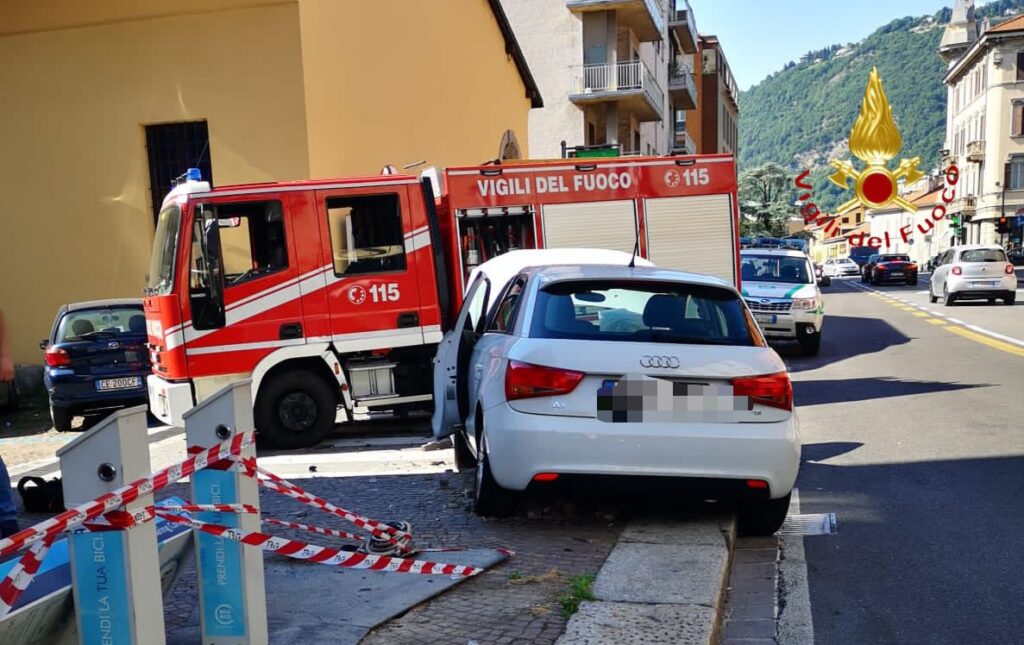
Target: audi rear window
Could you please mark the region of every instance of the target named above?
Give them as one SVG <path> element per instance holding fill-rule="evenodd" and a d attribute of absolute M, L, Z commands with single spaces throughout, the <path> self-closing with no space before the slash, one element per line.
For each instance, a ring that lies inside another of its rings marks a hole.
<path fill-rule="evenodd" d="M 965 263 L 974 262 L 998 262 L 1003 263 L 1007 261 L 1005 252 L 1001 249 L 971 249 L 962 251 L 960 261 Z"/>
<path fill-rule="evenodd" d="M 658 281 L 588 280 L 584 281 L 562 281 L 545 286 L 538 292 L 529 335 L 536 338 L 719 345 L 762 346 L 763 339 L 736 294 L 730 290 L 711 286 Z"/>

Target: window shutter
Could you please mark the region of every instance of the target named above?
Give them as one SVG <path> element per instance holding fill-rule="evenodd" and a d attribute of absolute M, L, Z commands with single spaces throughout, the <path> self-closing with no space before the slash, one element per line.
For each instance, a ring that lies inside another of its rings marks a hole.
<path fill-rule="evenodd" d="M 1017 69 L 1016 80 L 1020 81 L 1024 80 L 1024 52 L 1018 52 L 1016 58 L 1016 63 Z"/>
<path fill-rule="evenodd" d="M 1014 136 L 1020 136 L 1022 133 L 1022 127 L 1024 119 L 1024 104 L 1016 102 L 1013 105 L 1012 115 L 1013 113 L 1012 134 Z"/>

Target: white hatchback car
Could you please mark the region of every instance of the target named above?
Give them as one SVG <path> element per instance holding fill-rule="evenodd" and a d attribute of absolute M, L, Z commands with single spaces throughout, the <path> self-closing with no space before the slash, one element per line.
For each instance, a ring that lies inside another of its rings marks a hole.
<path fill-rule="evenodd" d="M 1013 305 L 1015 301 L 1017 281 L 1014 271 L 1014 265 L 1009 262 L 1003 247 L 996 245 L 962 245 L 952 247 L 941 255 L 931 276 L 929 287 L 929 301 L 933 303 L 941 298 L 946 306 L 952 306 L 957 300 L 985 299 L 991 304 L 1000 297 L 1005 305 Z"/>
<path fill-rule="evenodd" d="M 551 481 L 613 475 L 673 477 L 715 492 L 707 497 L 739 499 L 740 528 L 747 534 L 772 534 L 784 521 L 798 470 L 801 449 L 791 383 L 783 362 L 767 343 L 739 293 L 724 281 L 712 277 L 647 267 L 620 265 L 560 265 L 523 268 L 503 284 L 491 284 L 484 264 L 468 291 L 454 328 L 441 343 L 435 361 L 435 437 L 454 436 L 459 468 L 475 467 L 474 507 L 478 513 L 500 515 L 511 511 L 516 492 Z"/>
<path fill-rule="evenodd" d="M 827 260 L 823 266 L 823 275 L 831 277 L 852 276 L 858 276 L 861 272 L 859 265 L 849 258 L 836 258 Z"/>

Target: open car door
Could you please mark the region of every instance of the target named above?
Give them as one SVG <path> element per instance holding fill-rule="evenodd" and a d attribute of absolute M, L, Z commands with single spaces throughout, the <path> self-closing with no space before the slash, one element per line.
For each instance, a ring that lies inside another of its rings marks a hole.
<path fill-rule="evenodd" d="M 436 440 L 453 434 L 466 418 L 468 402 L 468 367 L 473 348 L 482 331 L 490 289 L 490 279 L 479 273 L 467 292 L 453 329 L 446 333 L 439 345 L 434 361 L 434 398 L 435 408 L 432 420 L 432 429 Z"/>

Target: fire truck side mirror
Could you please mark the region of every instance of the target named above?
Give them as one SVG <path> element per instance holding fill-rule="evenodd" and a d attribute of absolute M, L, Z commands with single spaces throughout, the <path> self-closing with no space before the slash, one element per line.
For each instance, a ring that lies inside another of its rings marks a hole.
<path fill-rule="evenodd" d="M 221 261 L 220 224 L 214 209 L 206 209 L 201 205 L 196 208 L 196 217 L 202 220 L 200 246 L 203 263 L 199 266 L 191 268 L 194 274 L 190 287 L 190 301 L 193 328 L 197 330 L 219 329 L 225 326 L 224 289 L 222 265 Z"/>

